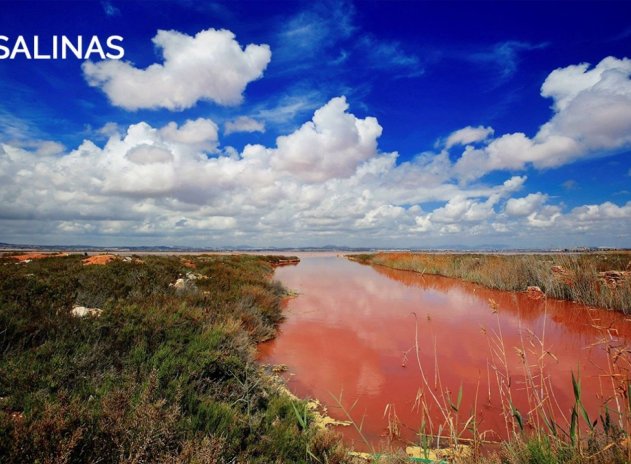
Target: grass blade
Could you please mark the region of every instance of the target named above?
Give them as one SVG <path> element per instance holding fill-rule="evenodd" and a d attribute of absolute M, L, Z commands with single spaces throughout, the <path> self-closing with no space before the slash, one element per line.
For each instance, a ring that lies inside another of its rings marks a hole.
<path fill-rule="evenodd" d="M 576 441 L 577 435 L 577 429 L 578 415 L 576 410 L 576 406 L 574 406 L 572 410 L 570 428 L 570 438 L 573 446 L 576 446 L 577 440 Z"/>

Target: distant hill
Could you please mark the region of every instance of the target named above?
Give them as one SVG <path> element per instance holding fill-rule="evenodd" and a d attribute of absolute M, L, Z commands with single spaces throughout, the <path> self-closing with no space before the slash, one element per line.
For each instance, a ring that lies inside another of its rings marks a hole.
<path fill-rule="evenodd" d="M 283 252 L 294 251 L 292 252 L 327 251 L 359 252 L 376 251 L 376 248 L 336 246 L 330 245 L 319 247 L 256 247 L 247 245 L 231 246 L 209 247 L 167 246 L 160 245 L 152 246 L 113 246 L 105 247 L 90 245 L 46 245 L 16 244 L 0 243 L 0 250 L 30 250 L 53 251 L 61 250 L 83 252 L 107 251 L 116 252 L 189 252 L 193 253 L 206 252 L 232 251 Z"/>
<path fill-rule="evenodd" d="M 12 244 L 0 242 L 0 251 L 17 250 L 57 251 L 62 250 L 80 252 L 112 252 L 141 253 L 145 252 L 184 253 L 219 252 L 233 251 L 282 253 L 299 252 L 335 252 L 350 253 L 386 251 L 414 251 L 437 252 L 581 252 L 615 250 L 615 248 L 603 247 L 583 247 L 563 249 L 529 248 L 517 249 L 501 244 L 484 244 L 472 246 L 462 245 L 426 246 L 389 248 L 385 247 L 356 247 L 332 245 L 304 247 L 278 247 L 274 246 L 266 247 L 256 247 L 247 245 L 207 247 L 169 246 L 162 245 L 105 247 L 90 245 L 48 245 Z"/>

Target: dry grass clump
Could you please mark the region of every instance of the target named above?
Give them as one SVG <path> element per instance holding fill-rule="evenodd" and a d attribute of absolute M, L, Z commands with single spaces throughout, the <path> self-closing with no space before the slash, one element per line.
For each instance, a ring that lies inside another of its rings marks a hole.
<path fill-rule="evenodd" d="M 474 282 L 494 289 L 512 291 L 526 291 L 529 286 L 537 286 L 549 297 L 574 301 L 588 305 L 627 312 L 631 312 L 631 253 L 613 253 L 547 254 L 510 255 L 433 253 L 380 253 L 369 255 L 351 255 L 349 258 L 363 263 L 386 266 L 391 268 L 452 277 Z"/>

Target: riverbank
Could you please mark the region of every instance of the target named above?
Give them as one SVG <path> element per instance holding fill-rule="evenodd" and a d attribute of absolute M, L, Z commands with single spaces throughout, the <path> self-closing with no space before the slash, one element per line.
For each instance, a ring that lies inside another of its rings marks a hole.
<path fill-rule="evenodd" d="M 349 259 L 364 264 L 378 265 L 396 269 L 456 278 L 480 284 L 493 289 L 523 292 L 529 291 L 534 298 L 545 296 L 553 298 L 577 302 L 585 305 L 621 311 L 626 314 L 631 312 L 631 252 L 578 253 L 574 254 L 486 254 L 419 253 L 384 252 L 373 254 L 362 254 L 346 255 Z"/>
<path fill-rule="evenodd" d="M 54 256 L 4 257 L 0 259 L 0 450 L 1 462 L 108 463 L 131 462 L 205 463 L 218 462 L 348 462 L 346 451 L 333 433 L 317 427 L 305 403 L 285 394 L 254 360 L 256 343 L 273 337 L 283 316 L 280 303 L 286 292 L 271 276 L 277 265 L 295 264 L 295 259 L 261 256 L 148 256 L 86 261 L 84 255 Z"/>

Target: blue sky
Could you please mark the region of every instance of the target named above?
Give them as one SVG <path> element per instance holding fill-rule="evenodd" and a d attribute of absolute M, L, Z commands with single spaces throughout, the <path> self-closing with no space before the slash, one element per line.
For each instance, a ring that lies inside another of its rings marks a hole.
<path fill-rule="evenodd" d="M 631 246 L 631 81 L 629 2 L 217 2 L 105 2 L 4 2 L 0 30 L 10 48 L 19 34 L 31 42 L 34 35 L 50 47 L 53 35 L 97 37 L 123 36 L 124 60 L 27 60 L 23 55 L 0 63 L 0 241 L 45 244 L 157 245 L 298 245 L 439 246 L 492 244 L 523 247 L 594 246 Z"/>

